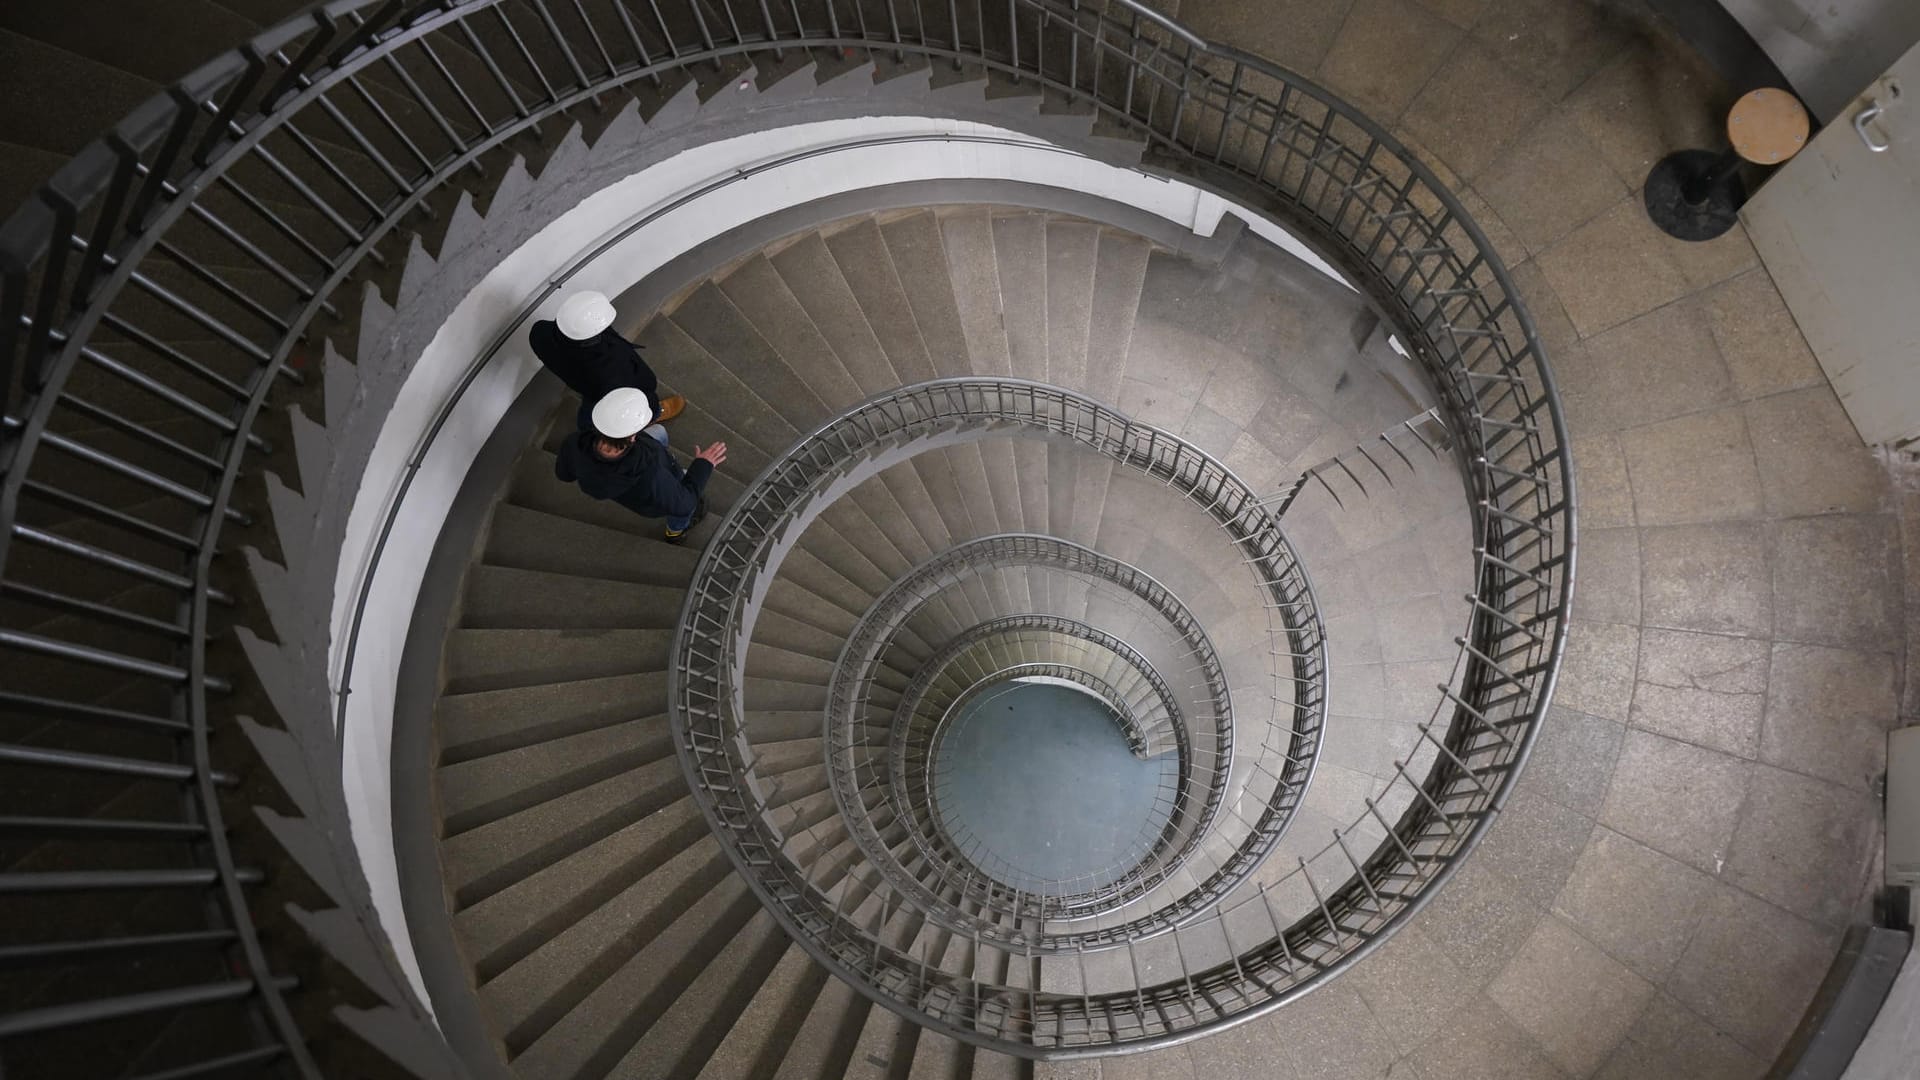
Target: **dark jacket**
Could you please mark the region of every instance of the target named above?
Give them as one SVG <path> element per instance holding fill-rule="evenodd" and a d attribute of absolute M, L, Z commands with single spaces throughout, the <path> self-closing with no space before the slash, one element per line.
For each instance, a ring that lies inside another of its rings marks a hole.
<path fill-rule="evenodd" d="M 592 448 L 597 436 L 589 429 L 576 432 L 561 445 L 557 454 L 555 473 L 560 480 L 575 483 L 591 498 L 615 501 L 641 515 L 652 517 L 687 517 L 694 513 L 713 468 L 708 461 L 697 459 L 683 472 L 668 449 L 649 436 L 641 435 L 623 457 L 612 461 L 603 460 Z"/>
<path fill-rule="evenodd" d="M 623 386 L 643 390 L 655 413 L 659 413 L 658 379 L 640 355 L 640 349 L 610 329 L 586 341 L 575 341 L 560 333 L 554 320 L 545 320 L 534 323 L 529 332 L 529 342 L 537 358 L 582 398 L 582 406 L 577 418 L 581 429 L 591 428 L 591 408 L 608 392 Z"/>

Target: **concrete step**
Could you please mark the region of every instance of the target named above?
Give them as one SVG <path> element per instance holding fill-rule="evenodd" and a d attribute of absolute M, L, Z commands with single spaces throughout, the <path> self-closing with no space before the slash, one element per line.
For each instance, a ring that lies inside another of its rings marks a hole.
<path fill-rule="evenodd" d="M 994 231 L 988 210 L 983 207 L 969 207 L 939 216 L 941 231 L 960 327 L 966 343 L 970 373 L 978 375 L 1012 374 L 1013 369 L 1003 311 Z"/>
<path fill-rule="evenodd" d="M 784 362 L 809 386 L 815 395 L 836 412 L 855 404 L 867 396 L 772 263 L 763 255 L 755 255 L 731 271 L 720 283 L 720 289 L 765 340 L 776 342 Z"/>
<path fill-rule="evenodd" d="M 829 981 L 836 981 L 798 945 L 788 943 L 771 973 L 766 976 L 696 1075 L 696 1080 L 732 1080 L 739 1077 L 772 1075 L 789 1050 L 789 1041 L 801 1027 L 809 1010 Z"/>
<path fill-rule="evenodd" d="M 1046 224 L 1047 375 L 1049 383 L 1077 390 L 1084 385 L 1088 364 L 1088 351 L 1096 273 L 1096 252 L 1100 229 L 1091 223 L 1050 218 Z"/>
<path fill-rule="evenodd" d="M 754 386 L 741 380 L 716 360 L 672 319 L 654 318 L 642 329 L 635 342 L 646 348 L 646 359 L 667 386 L 696 402 L 712 416 L 721 418 L 738 438 L 773 456 L 797 439 L 801 431 L 766 400 Z"/>
<path fill-rule="evenodd" d="M 665 671 L 655 671 L 444 695 L 436 707 L 436 728 L 441 765 L 449 765 L 635 718 L 663 713 L 665 698 Z"/>
<path fill-rule="evenodd" d="M 444 693 L 455 694 L 523 687 L 664 670 L 672 637 L 671 629 L 632 630 L 496 629 L 455 628 L 449 631 L 443 653 Z"/>
<path fill-rule="evenodd" d="M 821 987 L 799 1024 L 793 1029 L 774 1074 L 775 1080 L 831 1080 L 844 1076 L 869 1011 L 883 1011 L 840 979 L 828 978 Z"/>
<path fill-rule="evenodd" d="M 685 786 L 677 759 L 664 757 L 442 840 L 443 873 L 458 907 L 470 905 L 677 800 Z"/>
<path fill-rule="evenodd" d="M 869 323 L 861 301 L 848 282 L 825 240 L 817 233 L 807 234 L 772 256 L 770 261 L 787 287 L 824 338 L 864 398 L 889 390 L 905 382 Z"/>
<path fill-rule="evenodd" d="M 0 28 L 0 99 L 9 103 L 0 138 L 67 159 L 161 89 L 158 82 L 11 29 Z"/>
<path fill-rule="evenodd" d="M 1084 392 L 1105 404 L 1117 404 L 1121 379 L 1124 375 L 1135 320 L 1139 307 L 1152 245 L 1137 236 L 1112 230 L 1100 231 L 1093 274 L 1093 291 L 1087 343 L 1087 362 L 1082 383 Z"/>
<path fill-rule="evenodd" d="M 678 1000 L 648 1028 L 646 1034 L 632 1046 L 609 1075 L 622 1080 L 666 1080 L 693 1075 L 718 1049 L 734 1023 L 792 945 L 770 912 L 760 909 L 722 950 L 682 989 Z"/>
<path fill-rule="evenodd" d="M 225 50 L 253 36 L 260 27 L 250 20 L 210 0 L 182 0 L 163 9 L 145 9 L 95 0 L 81 0 L 77 3 L 50 4 L 14 3 L 0 11 L 0 27 L 157 84 L 171 83 Z M 288 14 L 298 8 L 282 4 Z"/>
<path fill-rule="evenodd" d="M 454 914 L 455 931 L 480 983 L 485 983 L 606 902 L 647 877 L 675 855 L 710 835 L 705 819 L 689 794 L 640 820 L 627 825 Z M 713 881 L 726 872 L 721 861 L 712 863 Z"/>
<path fill-rule="evenodd" d="M 751 898 L 742 879 L 733 874 L 716 839 L 704 837 L 559 934 L 481 988 L 481 998 L 494 1030 L 501 1032 L 520 1075 L 595 1075 L 582 1069 L 579 1054 L 599 1049 L 578 1044 L 594 1038 L 572 1017 L 630 962 L 657 944 L 680 923 L 679 936 L 695 937 L 698 918 L 720 914 L 729 904 Z M 675 987 L 657 986 L 652 992 L 669 996 Z M 518 1059 L 531 1047 L 537 1051 L 532 1061 Z M 543 1071 L 529 1072 L 534 1061 L 544 1066 Z M 656 947 L 656 958 L 670 950 Z"/>
<path fill-rule="evenodd" d="M 719 286 L 710 281 L 698 287 L 681 302 L 670 318 L 696 343 L 744 384 L 753 386 L 761 400 L 776 402 L 783 417 L 798 431 L 813 429 L 828 420 L 831 411 L 809 382 L 788 365 L 775 343 L 785 341 L 776 329 L 774 337 L 764 336 Z"/>
<path fill-rule="evenodd" d="M 609 1075 L 657 1024 L 669 1017 L 684 988 L 694 987 L 702 974 L 723 957 L 729 945 L 755 917 L 767 918 L 758 902 L 738 875 L 729 875 L 623 959 L 621 964 L 512 1059 L 516 1070 L 523 1075 L 563 1077 Z M 517 1050 L 515 1038 L 509 1037 L 509 1052 Z"/>
<path fill-rule="evenodd" d="M 489 566 L 597 578 L 609 581 L 677 587 L 691 579 L 698 556 L 697 549 L 634 538 L 631 534 L 507 503 L 496 508 L 482 553 L 482 562 Z"/>
<path fill-rule="evenodd" d="M 869 1010 L 843 1075 L 849 1080 L 887 1080 L 906 1073 L 911 1067 L 914 1043 L 921 1029 L 892 1011 L 881 1007 L 874 1007 Z"/>
<path fill-rule="evenodd" d="M 947 377 L 972 374 L 972 364 L 939 217 L 928 209 L 893 219 L 879 226 L 890 261 L 902 286 L 934 376 Z"/>
<path fill-rule="evenodd" d="M 1046 218 L 1032 213 L 994 214 L 991 223 L 1001 305 L 1009 353 L 1011 375 L 1042 382 L 1047 381 L 1048 333 Z"/>
<path fill-rule="evenodd" d="M 673 753 L 672 739 L 663 714 L 618 723 L 441 767 L 435 776 L 444 836 L 449 837 L 572 792 L 596 782 L 664 759 Z"/>
<path fill-rule="evenodd" d="M 918 383 L 934 377 L 935 370 L 919 327 L 909 293 L 899 277 L 877 221 L 871 215 L 827 235 L 825 242 L 843 278 L 859 301 L 861 312 L 901 383 Z"/>
<path fill-rule="evenodd" d="M 610 581 L 594 577 L 481 565 L 470 569 L 462 606 L 462 626 L 482 628 L 651 629 L 672 627 L 677 622 L 684 590 L 675 587 Z"/>

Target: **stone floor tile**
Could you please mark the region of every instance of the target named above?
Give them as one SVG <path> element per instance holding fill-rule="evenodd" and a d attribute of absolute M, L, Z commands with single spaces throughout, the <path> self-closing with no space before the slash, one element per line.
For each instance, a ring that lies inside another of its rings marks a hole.
<path fill-rule="evenodd" d="M 1480 864 L 1477 858 L 1469 858 L 1443 889 L 1438 890 L 1415 925 L 1436 944 L 1447 951 L 1472 987 L 1483 986 L 1500 972 L 1509 957 L 1518 950 L 1543 915 L 1543 910 L 1525 901 L 1516 883 Z"/>
<path fill-rule="evenodd" d="M 1039 1062 L 1035 1064 L 1033 1075 L 1035 1080 L 1104 1080 L 1099 1060 L 1074 1060 L 1073 1061 Z"/>
<path fill-rule="evenodd" d="M 1626 1035 L 1655 988 L 1560 921 L 1549 916 L 1486 991 L 1488 997 L 1536 1041 L 1559 1066 L 1572 1076 L 1585 1076 L 1597 1069 L 1617 1042 Z"/>
<path fill-rule="evenodd" d="M 1195 390 L 1191 387 L 1183 388 L 1169 388 L 1129 377 L 1122 381 L 1117 407 L 1122 413 L 1142 423 L 1168 430 L 1177 431 L 1183 426 L 1195 403 Z"/>
<path fill-rule="evenodd" d="M 1600 823 L 1695 867 L 1716 874 L 1720 872 L 1731 844 L 1753 765 L 1737 758 L 1651 733 L 1629 729 L 1600 817 Z"/>
<path fill-rule="evenodd" d="M 1756 522 L 1711 524 L 1642 529 L 1641 554 L 1643 573 L 1642 609 L 1645 625 L 1730 633 L 1766 635 L 1772 631 L 1774 613 L 1764 528 Z"/>
<path fill-rule="evenodd" d="M 1434 594 L 1438 591 L 1432 582 L 1421 537 L 1417 534 L 1403 537 L 1364 551 L 1359 558 L 1365 569 L 1367 588 L 1372 607 L 1381 607 L 1408 597 Z"/>
<path fill-rule="evenodd" d="M 1552 908 L 1579 929 L 1582 934 L 1647 979 L 1658 981 L 1667 975 L 1694 932 L 1702 905 L 1712 893 L 1713 881 L 1707 875 L 1607 828 L 1597 828 Z"/>
<path fill-rule="evenodd" d="M 1737 886 L 1820 925 L 1841 926 L 1849 919 L 1876 852 L 1879 806 L 1871 794 L 1760 764 L 1755 770 L 1727 866 L 1726 877 Z"/>
<path fill-rule="evenodd" d="M 1350 8 L 1350 0 L 1271 0 L 1257 5 L 1216 0 L 1187 0 L 1179 6 L 1179 16 L 1193 31 L 1213 41 L 1226 41 L 1298 72 L 1312 72 L 1319 66 Z"/>
<path fill-rule="evenodd" d="M 1548 100 L 1515 76 L 1494 52 L 1473 41 L 1463 42 L 1450 54 L 1409 105 L 1400 122 L 1430 150 L 1440 155 L 1462 179 L 1470 181 L 1547 109 Z"/>
<path fill-rule="evenodd" d="M 1590 336 L 1659 308 L 1692 291 L 1689 280 L 1674 261 L 1667 245 L 1672 240 L 1649 221 L 1638 200 L 1624 199 L 1537 256 L 1548 279 L 1566 307 L 1570 319 L 1583 336 Z"/>
<path fill-rule="evenodd" d="M 1898 532 L 1890 515 L 1845 515 L 1775 522 L 1768 526 L 1776 635 L 1780 640 L 1820 643 L 1886 651 L 1901 639 L 1903 610 Z"/>
<path fill-rule="evenodd" d="M 1549 799 L 1532 787 L 1525 772 L 1514 795 L 1489 829 L 1471 858 L 1504 879 L 1523 900 L 1544 909 L 1556 898 L 1595 828 L 1591 819 Z"/>
<path fill-rule="evenodd" d="M 1598 148 L 1601 157 L 1631 189 L 1639 190 L 1653 165 L 1672 150 L 1715 145 L 1722 137 L 1722 118 L 1737 96 L 1695 52 L 1650 35 L 1613 58 L 1568 97 L 1567 104 Z"/>
<path fill-rule="evenodd" d="M 1762 761 L 1793 771 L 1810 774 L 1856 789 L 1867 789 L 1885 768 L 1886 733 L 1899 722 L 1894 656 L 1805 645 L 1777 644 L 1773 646 L 1761 753 Z"/>
<path fill-rule="evenodd" d="M 1578 492 L 1580 521 L 1582 525 L 1596 530 L 1635 524 L 1632 488 L 1628 478 L 1625 455 L 1617 436 L 1609 433 L 1575 438 L 1571 442 Z"/>
<path fill-rule="evenodd" d="M 1411 925 L 1398 931 L 1350 972 L 1342 981 L 1351 983 L 1401 1053 L 1408 1053 L 1451 1022 L 1465 977 L 1454 964 L 1448 951 Z"/>
<path fill-rule="evenodd" d="M 1700 291 L 1733 279 L 1759 266 L 1758 256 L 1743 226 L 1736 223 L 1728 232 L 1713 240 L 1702 242 L 1689 242 L 1662 235 L 1669 256 L 1679 268 L 1693 291 Z"/>
<path fill-rule="evenodd" d="M 1623 724 L 1573 710 L 1556 703 L 1548 712 L 1536 739 L 1522 782 L 1546 798 L 1587 816 L 1599 814 L 1624 737 Z"/>
<path fill-rule="evenodd" d="M 1253 489 L 1260 492 L 1277 491 L 1283 483 L 1290 482 L 1295 474 L 1289 472 L 1284 461 L 1278 458 L 1262 443 L 1251 435 L 1243 432 L 1223 457 L 1223 463 Z M 1316 592 L 1319 584 L 1317 567 L 1315 573 Z M 1292 533 L 1293 518 L 1289 517 L 1289 533 Z"/>
<path fill-rule="evenodd" d="M 1631 726 L 1745 758 L 1758 756 L 1767 684 L 1769 643 L 1755 639 L 1656 629 L 1643 630 L 1639 670 L 1629 722 Z"/>
<path fill-rule="evenodd" d="M 1386 121 L 1398 116 L 1458 42 L 1462 32 L 1441 18 L 1407 0 L 1356 0 L 1319 69 L 1320 81 L 1376 119 Z"/>
<path fill-rule="evenodd" d="M 1627 196 L 1626 187 L 1608 170 L 1595 167 L 1596 150 L 1569 113 L 1554 110 L 1529 129 L 1475 180 L 1475 186 L 1532 253 L 1537 253 Z"/>
<path fill-rule="evenodd" d="M 1624 1040 L 1596 1076 L 1596 1080 L 1750 1080 L 1763 1074 L 1768 1064 L 1662 993 L 1653 997 Z"/>
<path fill-rule="evenodd" d="M 1640 593 L 1641 579 L 1638 530 L 1630 528 L 1587 528 L 1584 514 L 1578 538 L 1578 579 L 1575 609 L 1581 618 L 1594 621 L 1639 624 L 1641 617 Z"/>
<path fill-rule="evenodd" d="M 1186 1044 L 1197 1076 L 1208 1077 L 1258 1075 L 1266 1064 L 1272 1061 L 1273 1048 L 1269 1044 L 1264 1032 L 1249 1024 L 1243 1024 Z"/>
<path fill-rule="evenodd" d="M 1246 428 L 1249 433 L 1280 460 L 1289 462 L 1309 446 L 1318 434 L 1332 424 L 1331 420 L 1305 397 L 1294 392 L 1278 390 L 1268 396 Z"/>
<path fill-rule="evenodd" d="M 1759 517 L 1763 503 L 1759 473 L 1742 411 L 1736 407 L 1689 415 L 1635 429 L 1621 435 L 1635 500 L 1636 518 L 1643 527 Z"/>
<path fill-rule="evenodd" d="M 1373 612 L 1364 610 L 1353 613 L 1322 617 L 1330 667 L 1342 667 L 1381 662 L 1381 648 L 1380 633 Z"/>
<path fill-rule="evenodd" d="M 1472 31 L 1473 38 L 1494 53 L 1501 65 L 1549 101 L 1557 101 L 1585 81 L 1609 59 L 1627 48 L 1631 27 L 1605 5 L 1586 0 L 1493 0 Z M 1597 150 L 1588 163 L 1598 163 Z"/>
<path fill-rule="evenodd" d="M 1819 386 L 1750 402 L 1743 407 L 1764 493 L 1767 513 L 1773 517 L 1792 517 L 1844 512 L 1857 513 L 1881 510 L 1892 496 L 1887 471 L 1875 454 L 1865 446 L 1829 387 Z"/>
<path fill-rule="evenodd" d="M 1345 668 L 1329 678 L 1328 695 L 1328 712 L 1345 716 L 1380 718 L 1392 718 L 1384 678 L 1383 665 L 1369 664 Z"/>
<path fill-rule="evenodd" d="M 1387 663 L 1429 660 L 1451 660 L 1459 651 L 1453 639 L 1464 630 L 1466 610 L 1464 603 L 1433 594 L 1413 597 L 1377 610 L 1378 632 L 1382 660 Z"/>
<path fill-rule="evenodd" d="M 1454 660 L 1439 661 L 1420 661 L 1385 664 L 1383 670 L 1385 693 L 1384 716 L 1393 721 L 1410 724 L 1430 722 L 1442 700 L 1438 685 L 1449 682 L 1454 673 Z"/>
<path fill-rule="evenodd" d="M 1454 25 L 1464 29 L 1471 27 L 1486 9 L 1491 0 L 1416 0 L 1424 7 L 1439 15 Z"/>
<path fill-rule="evenodd" d="M 1663 988 L 1674 998 L 1762 1059 L 1771 1060 L 1792 1032 L 1832 960 L 1839 938 L 1789 913 L 1728 886 L 1718 886 L 1704 906 L 1699 927 Z"/>
<path fill-rule="evenodd" d="M 1399 1054 L 1385 1030 L 1350 983 L 1342 979 L 1294 1001 L 1272 1016 L 1252 1023 L 1267 1026 L 1281 1074 L 1321 1080 L 1371 1080 L 1387 1076 Z M 1247 1075 L 1275 1075 L 1271 1071 Z"/>
<path fill-rule="evenodd" d="M 1188 416 L 1186 424 L 1180 432 L 1181 436 L 1211 456 L 1221 457 L 1228 453 L 1242 431 L 1235 423 L 1204 405 L 1196 405 Z"/>
<path fill-rule="evenodd" d="M 1530 1037 L 1489 1000 L 1480 995 L 1470 997 L 1462 996 L 1453 1021 L 1411 1056 L 1422 1080 L 1553 1080 L 1567 1075 Z"/>
<path fill-rule="evenodd" d="M 1580 336 L 1567 315 L 1564 306 L 1536 260 L 1530 259 L 1511 268 L 1511 276 L 1533 322 L 1539 339 L 1546 351 L 1549 365 L 1557 364 L 1560 352 L 1574 345 Z"/>
<path fill-rule="evenodd" d="M 1484 233 L 1489 245 L 1502 262 L 1511 267 L 1530 261 L 1530 252 L 1520 237 L 1476 188 L 1454 188 L 1466 213 Z"/>
<path fill-rule="evenodd" d="M 1716 342 L 1731 374 L 1737 394 L 1745 400 L 1794 389 L 1824 385 L 1824 375 L 1765 268 L 1757 268 L 1736 277 L 1706 293 L 1704 299 Z"/>
<path fill-rule="evenodd" d="M 1199 403 L 1241 427 L 1249 425 L 1267 398 L 1286 385 L 1283 380 L 1261 364 L 1237 352 L 1227 351 L 1219 358 L 1199 396 Z"/>
<path fill-rule="evenodd" d="M 1560 706 L 1615 720 L 1625 721 L 1631 701 L 1639 641 L 1639 629 L 1628 625 L 1592 622 L 1576 619 L 1570 623 L 1567 642 L 1554 700 Z"/>
<path fill-rule="evenodd" d="M 1569 425 L 1576 437 L 1618 431 L 1732 403 L 1731 386 L 1703 313 L 1689 301 L 1665 306 L 1585 341 L 1582 349 L 1565 354 L 1565 362 L 1556 365 Z M 1632 437 L 1622 436 L 1622 446 L 1631 448 Z"/>

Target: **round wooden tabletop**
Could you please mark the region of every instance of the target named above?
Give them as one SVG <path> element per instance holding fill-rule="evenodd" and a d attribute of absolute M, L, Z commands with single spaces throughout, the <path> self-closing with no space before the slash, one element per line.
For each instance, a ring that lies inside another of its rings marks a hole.
<path fill-rule="evenodd" d="M 1730 111 L 1727 122 L 1728 136 L 1736 152 L 1748 161 L 1764 165 L 1778 164 L 1792 157 L 1805 146 L 1810 129 L 1807 111 L 1790 91 L 1777 88 L 1763 88 L 1751 91 L 1739 98 Z"/>

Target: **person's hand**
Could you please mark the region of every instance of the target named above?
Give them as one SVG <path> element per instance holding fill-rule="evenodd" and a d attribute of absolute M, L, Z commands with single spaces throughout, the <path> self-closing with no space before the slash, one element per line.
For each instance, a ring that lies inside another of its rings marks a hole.
<path fill-rule="evenodd" d="M 695 460 L 706 460 L 716 468 L 725 462 L 727 451 L 726 444 L 722 442 L 714 442 L 703 448 L 696 445 L 694 455 Z"/>

